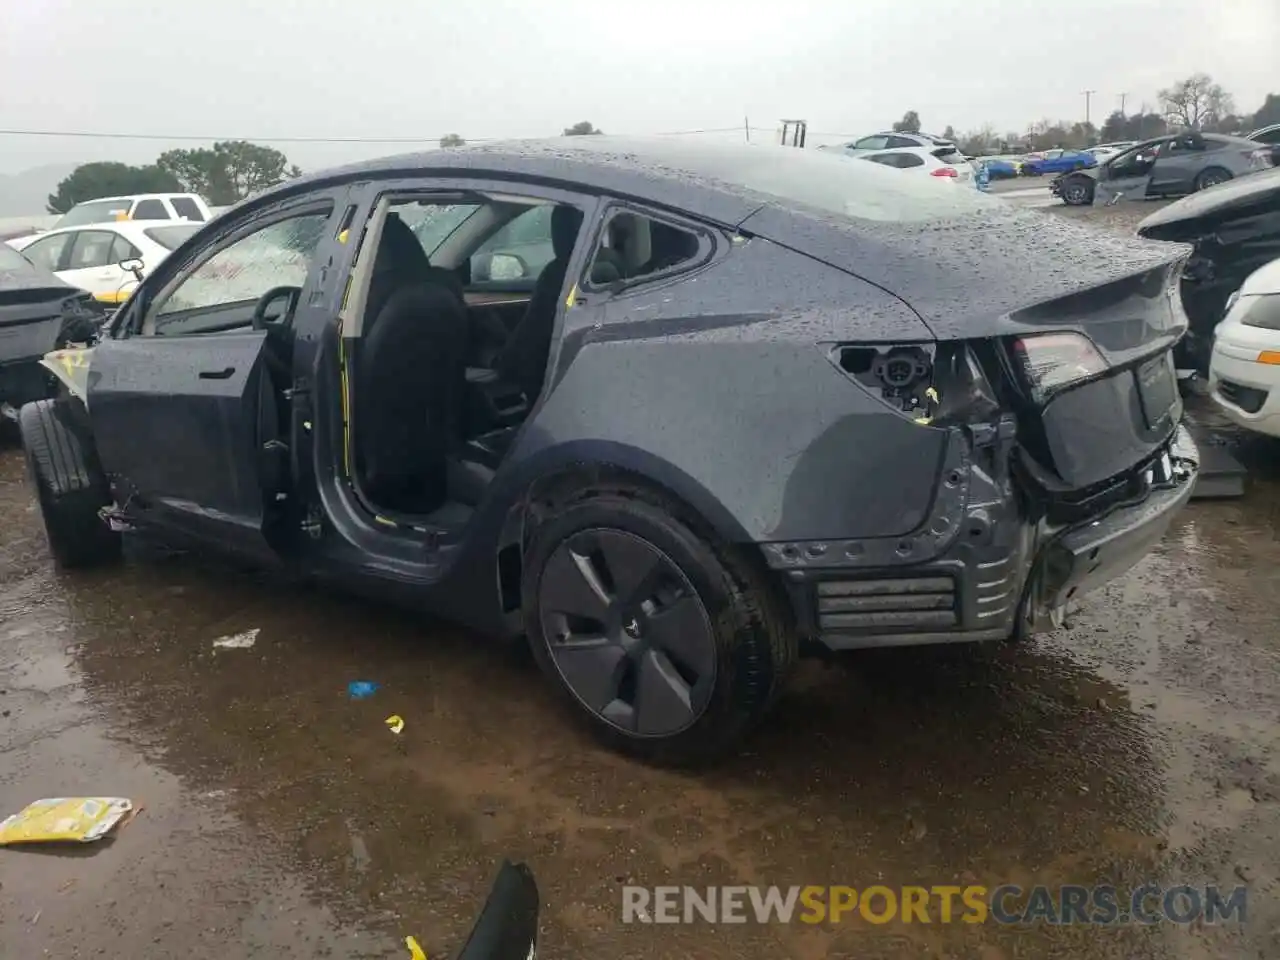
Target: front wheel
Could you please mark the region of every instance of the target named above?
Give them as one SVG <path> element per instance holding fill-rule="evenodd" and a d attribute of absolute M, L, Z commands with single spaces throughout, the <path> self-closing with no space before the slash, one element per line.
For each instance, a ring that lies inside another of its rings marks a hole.
<path fill-rule="evenodd" d="M 796 637 L 762 572 L 728 546 L 694 531 L 697 525 L 680 505 L 644 487 L 619 487 L 586 491 L 535 531 L 525 556 L 522 591 L 526 629 L 535 659 L 578 714 L 608 746 L 650 761 L 683 766 L 722 758 L 767 711 L 797 659 Z"/>
<path fill-rule="evenodd" d="M 63 568 L 89 567 L 107 562 L 118 557 L 121 551 L 120 535 L 112 530 L 100 514 L 101 509 L 111 503 L 109 487 L 96 460 L 91 441 L 87 440 L 84 427 L 76 422 L 72 408 L 73 400 L 60 398 L 42 400 L 24 405 L 19 414 L 19 425 L 29 478 L 37 498 L 51 552 L 56 563 Z"/>
<path fill-rule="evenodd" d="M 1077 177 L 1066 181 L 1061 184 L 1060 193 L 1065 204 L 1073 206 L 1087 205 L 1093 202 L 1093 192 L 1085 182 Z"/>

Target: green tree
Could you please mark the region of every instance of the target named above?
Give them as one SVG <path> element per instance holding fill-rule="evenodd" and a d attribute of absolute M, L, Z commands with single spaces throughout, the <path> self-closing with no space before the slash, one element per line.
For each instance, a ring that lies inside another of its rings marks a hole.
<path fill-rule="evenodd" d="M 1280 122 L 1280 94 L 1268 94 L 1262 106 L 1254 115 L 1252 119 L 1252 130 Z"/>
<path fill-rule="evenodd" d="M 1206 73 L 1196 73 L 1158 92 L 1158 97 L 1168 123 L 1176 127 L 1196 130 L 1214 126 L 1223 118 L 1234 111 L 1233 98 Z"/>
<path fill-rule="evenodd" d="M 226 193 L 225 185 L 218 181 L 218 160 L 212 148 L 171 149 L 161 154 L 157 160 L 157 166 L 172 175 L 186 191 L 198 194 L 216 205 L 221 205 L 227 202 L 218 195 Z"/>
<path fill-rule="evenodd" d="M 140 193 L 169 192 L 181 189 L 179 182 L 172 175 L 155 165 L 133 166 L 117 162 L 95 162 L 79 166 L 57 185 L 56 191 L 47 197 L 47 208 L 50 213 L 64 213 L 78 203 L 99 198 Z"/>
<path fill-rule="evenodd" d="M 295 165 L 290 165 L 285 154 L 273 148 L 245 141 L 220 141 L 207 148 L 169 150 L 156 161 L 158 166 L 172 175 L 189 191 L 201 194 L 213 205 L 228 205 L 266 188 L 300 175 L 302 171 Z"/>
<path fill-rule="evenodd" d="M 587 121 L 581 121 L 563 130 L 563 136 L 594 135 L 604 133 Z"/>
<path fill-rule="evenodd" d="M 918 134 L 921 128 L 919 114 L 914 110 L 908 110 L 903 116 L 902 120 L 894 123 L 892 127 L 893 131 L 897 132 Z"/>
<path fill-rule="evenodd" d="M 439 147 L 444 148 L 465 146 L 466 140 L 456 133 L 450 133 L 440 138 L 439 143 Z"/>
<path fill-rule="evenodd" d="M 1123 112 L 1117 110 L 1108 115 L 1101 129 L 1101 138 L 1103 142 L 1113 142 L 1130 138 L 1128 130 L 1128 119 Z"/>

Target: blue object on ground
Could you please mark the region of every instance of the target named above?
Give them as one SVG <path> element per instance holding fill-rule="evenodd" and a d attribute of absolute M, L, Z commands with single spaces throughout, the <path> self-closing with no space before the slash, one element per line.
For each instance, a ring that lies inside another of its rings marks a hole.
<path fill-rule="evenodd" d="M 351 681 L 348 686 L 348 691 L 351 697 L 357 699 L 362 699 L 371 696 L 379 687 L 378 683 L 370 681 Z"/>

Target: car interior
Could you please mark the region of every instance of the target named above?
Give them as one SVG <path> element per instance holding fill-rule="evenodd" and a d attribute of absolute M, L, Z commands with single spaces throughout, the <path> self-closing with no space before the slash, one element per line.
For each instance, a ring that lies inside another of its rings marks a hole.
<path fill-rule="evenodd" d="M 372 264 L 360 333 L 348 360 L 351 453 L 357 489 L 383 524 L 450 529 L 463 527 L 479 503 L 544 387 L 557 313 L 566 292 L 566 273 L 584 218 L 574 206 L 500 197 L 462 206 L 410 200 L 388 206 Z M 588 269 L 587 287 L 619 286 L 660 275 L 697 256 L 702 248 L 695 233 L 622 210 L 609 217 Z M 545 224 L 544 236 L 512 226 Z"/>

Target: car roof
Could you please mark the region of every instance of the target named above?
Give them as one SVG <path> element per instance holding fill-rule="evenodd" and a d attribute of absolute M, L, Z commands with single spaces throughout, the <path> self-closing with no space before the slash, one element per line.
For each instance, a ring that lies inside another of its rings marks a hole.
<path fill-rule="evenodd" d="M 252 207 L 273 203 L 279 197 L 330 184 L 356 181 L 371 177 L 472 176 L 498 180 L 512 178 L 617 195 L 688 212 L 734 226 L 769 199 L 698 172 L 708 157 L 758 159 L 764 151 L 785 161 L 785 154 L 814 154 L 831 157 L 832 153 L 761 144 L 694 143 L 675 137 L 630 137 L 587 135 L 536 140 L 498 141 L 373 159 L 314 173 L 272 187 L 242 203 Z"/>
<path fill-rule="evenodd" d="M 1257 268 L 1245 281 L 1240 288 L 1240 295 L 1276 294 L 1280 293 L 1280 258 L 1277 258 Z"/>
<path fill-rule="evenodd" d="M 52 228 L 42 232 L 37 236 L 42 237 L 87 230 L 99 230 L 116 231 L 128 236 L 140 234 L 147 228 L 188 224 L 200 225 L 199 221 L 190 221 L 170 219 L 159 219 L 155 220 L 121 220 L 103 221 Z"/>
<path fill-rule="evenodd" d="M 860 160 L 869 157 L 890 154 L 911 154 L 921 156 L 926 156 L 937 159 L 933 151 L 938 149 L 938 145 L 928 146 L 896 147 L 870 151 L 859 156 Z"/>
<path fill-rule="evenodd" d="M 74 206 L 91 203 L 122 201 L 139 201 L 149 199 L 166 199 L 176 197 L 187 197 L 198 198 L 197 194 L 182 192 L 166 192 L 162 193 L 148 193 L 103 197 L 95 198 L 78 203 Z"/>
<path fill-rule="evenodd" d="M 786 198 L 720 175 L 726 170 L 749 168 L 758 184 L 776 169 L 784 176 L 794 175 L 799 167 L 787 172 L 781 164 L 844 162 L 839 153 L 773 145 L 703 141 L 668 136 L 632 137 L 588 135 L 537 140 L 494 142 L 380 158 L 307 175 L 275 186 L 244 202 L 244 210 L 269 205 L 295 193 L 363 179 L 432 176 L 511 178 L 628 198 L 735 226 L 765 204 L 788 206 Z M 874 171 L 860 173 L 868 178 L 868 192 L 886 188 Z M 820 175 L 824 168 L 809 167 Z"/>
<path fill-rule="evenodd" d="M 1232 206 L 1248 204 L 1274 191 L 1280 200 L 1280 167 L 1240 177 L 1216 186 L 1212 189 L 1195 193 L 1181 199 L 1148 215 L 1138 226 L 1139 231 L 1217 213 Z"/>

